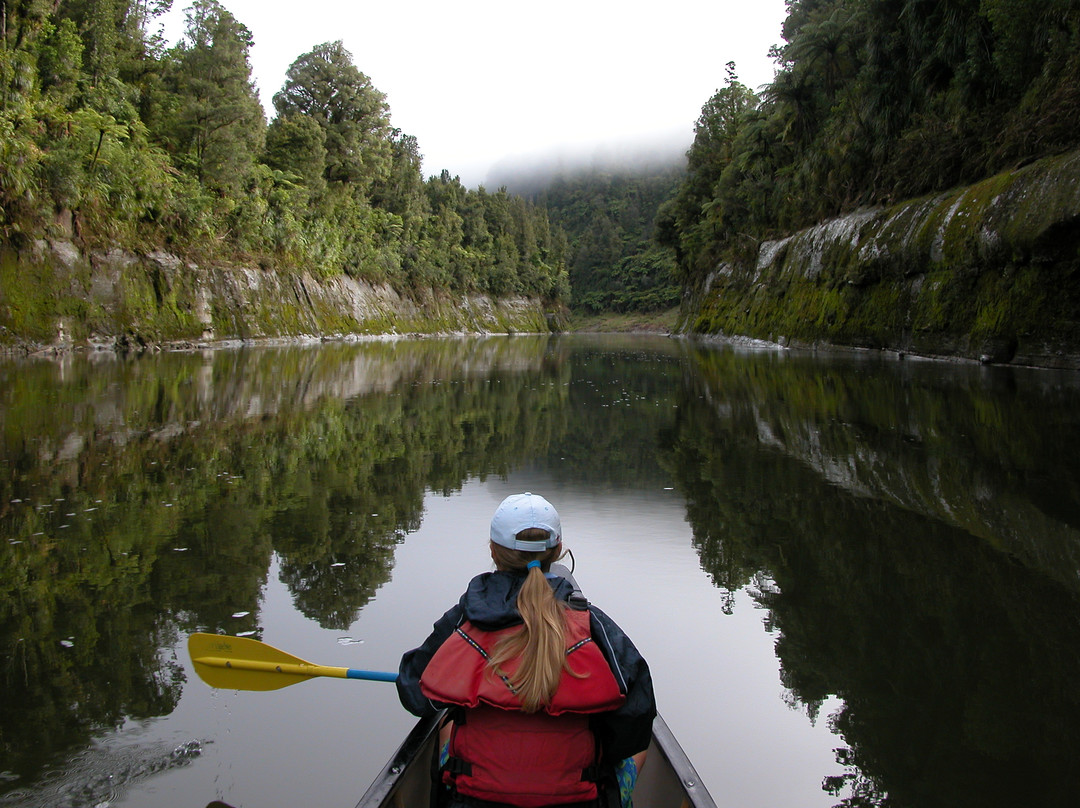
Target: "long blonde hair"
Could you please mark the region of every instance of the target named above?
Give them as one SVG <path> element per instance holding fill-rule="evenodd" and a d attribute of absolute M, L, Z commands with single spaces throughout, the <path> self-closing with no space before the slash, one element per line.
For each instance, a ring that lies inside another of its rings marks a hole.
<path fill-rule="evenodd" d="M 531 713 L 550 703 L 564 669 L 574 675 L 566 659 L 564 603 L 556 599 L 545 575 L 551 563 L 559 559 L 562 553 L 561 545 L 539 552 L 514 550 L 492 543 L 492 556 L 497 568 L 504 571 L 526 571 L 526 578 L 517 596 L 516 607 L 524 622 L 523 629 L 501 639 L 492 650 L 488 665 L 493 672 L 500 672 L 501 665 L 510 659 L 520 656 L 520 666 L 509 680 L 525 711 Z M 531 528 L 516 534 L 518 540 L 539 540 L 547 537 L 547 530 Z M 534 560 L 540 561 L 542 566 L 529 569 L 526 564 Z"/>

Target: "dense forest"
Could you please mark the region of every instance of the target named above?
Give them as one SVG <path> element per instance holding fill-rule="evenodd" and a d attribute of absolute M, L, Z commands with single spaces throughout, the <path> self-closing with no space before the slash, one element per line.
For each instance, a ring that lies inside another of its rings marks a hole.
<path fill-rule="evenodd" d="M 466 188 L 448 170 L 425 178 L 419 142 L 391 125 L 389 106 L 340 41 L 317 45 L 294 61 L 273 101 L 275 116 L 267 123 L 250 75 L 251 32 L 216 0 L 194 0 L 182 39 L 169 47 L 157 21 L 173 0 L 0 0 L 0 243 L 15 247 L 43 237 L 74 238 L 83 248 L 163 249 L 195 259 L 351 276 L 408 291 L 426 289 L 528 296 L 590 312 L 661 309 L 678 304 L 681 286 L 696 286 L 720 260 L 750 258 L 761 242 L 867 205 L 886 204 L 962 185 L 1080 144 L 1080 0 L 789 0 L 773 81 L 756 93 L 740 83 L 734 63 L 702 110 L 683 166 L 657 170 L 586 171 L 549 178 L 526 195 Z"/>
<path fill-rule="evenodd" d="M 1080 145 L 1080 1 L 1064 0 L 787 0 L 788 14 L 782 29 L 784 44 L 773 49 L 778 72 L 759 95 L 741 84 L 730 62 L 724 86 L 703 106 L 688 159 L 686 179 L 658 217 L 660 241 L 676 249 L 682 281 L 697 284 L 720 260 L 752 256 L 761 241 L 867 205 L 889 203 L 965 184 Z"/>
<path fill-rule="evenodd" d="M 675 253 L 671 247 L 658 244 L 655 239 L 655 223 L 659 206 L 671 196 L 683 175 L 682 167 L 673 165 L 665 169 L 636 170 L 631 167 L 587 170 L 556 176 L 530 199 L 548 211 L 551 222 L 565 232 L 569 240 L 569 277 L 573 295 L 573 308 L 587 313 L 640 311 L 647 312 L 672 308 L 679 304 L 680 292 L 675 273 Z"/>
<path fill-rule="evenodd" d="M 343 273 L 403 290 L 427 289 L 528 296 L 554 302 L 569 298 L 566 239 L 541 208 L 506 193 L 467 189 L 446 171 L 424 180 L 417 139 L 392 127 L 386 98 L 360 70 L 341 42 L 321 43 L 295 59 L 273 100 L 276 116 L 267 124 L 251 78 L 249 30 L 216 0 L 195 0 L 187 11 L 185 35 L 171 48 L 163 41 L 157 21 L 173 0 L 0 0 L 0 243 L 16 248 L 42 237 L 74 238 L 83 248 L 164 249 L 190 257 L 284 269 L 300 268 L 329 276 Z"/>

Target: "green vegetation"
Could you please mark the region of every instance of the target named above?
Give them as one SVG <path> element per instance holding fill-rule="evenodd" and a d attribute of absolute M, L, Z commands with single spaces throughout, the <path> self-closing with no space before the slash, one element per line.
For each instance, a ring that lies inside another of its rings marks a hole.
<path fill-rule="evenodd" d="M 658 231 L 661 241 L 677 250 L 680 275 L 688 285 L 698 285 L 721 261 L 753 257 L 761 240 L 788 233 L 862 206 L 886 204 L 972 183 L 1027 162 L 1075 148 L 1080 142 L 1080 1 L 1030 2 L 1019 0 L 960 0 L 946 4 L 924 0 L 789 0 L 783 46 L 774 50 L 779 72 L 759 96 L 739 83 L 732 63 L 724 86 L 702 107 L 685 181 L 659 214 Z"/>
<path fill-rule="evenodd" d="M 424 177 L 420 143 L 392 125 L 387 101 L 340 42 L 320 43 L 295 59 L 273 100 L 274 117 L 267 123 L 250 77 L 251 33 L 216 0 L 194 0 L 183 38 L 171 48 L 151 31 L 173 0 L 5 0 L 0 38 L 0 244 L 21 255 L 42 239 L 71 239 L 85 252 L 119 248 L 140 255 L 163 249 L 198 265 L 258 267 L 385 284 L 412 298 L 480 293 L 499 298 L 525 295 L 551 312 L 571 303 L 579 314 L 667 311 L 725 262 L 746 266 L 763 242 L 867 206 L 886 207 L 907 199 L 933 200 L 953 187 L 978 187 L 964 202 L 983 210 L 1017 168 L 1080 146 L 1080 0 L 1029 3 L 1015 0 L 789 0 L 775 79 L 758 94 L 741 84 L 731 62 L 723 86 L 703 106 L 684 168 L 597 169 L 534 181 L 527 201 L 505 190 L 466 189 L 448 170 Z M 916 298 L 911 290 L 876 290 L 867 302 L 858 290 L 893 279 L 840 254 L 826 256 L 828 266 L 842 269 L 825 288 L 806 291 L 782 284 L 763 300 L 711 302 L 689 324 L 702 330 L 895 346 L 901 322 L 892 301 Z M 1044 293 L 1025 278 L 1026 300 L 1013 307 L 997 299 L 1010 285 L 940 278 L 921 310 L 907 318 L 919 333 L 947 333 L 955 344 L 1015 343 Z M 50 340 L 62 315 L 91 333 L 109 319 L 83 289 L 18 289 L 25 264 L 5 259 L 0 324 L 28 341 Z M 156 289 L 132 308 L 154 322 L 145 339 L 202 328 L 179 303 Z M 942 270 L 949 273 L 977 239 L 961 216 L 949 216 Z M 1027 217 L 996 223 L 1007 245 L 1026 244 Z M 302 327 L 299 307 L 271 318 L 286 331 Z M 905 232 L 898 218 L 895 233 L 931 245 L 937 232 Z M 791 291 L 799 300 L 777 317 L 775 304 Z M 348 329 L 348 316 L 321 314 Z"/>
<path fill-rule="evenodd" d="M 1076 366 L 1076 346 L 1080 337 L 1074 315 L 1080 290 L 1076 287 L 1077 244 L 1068 222 L 1080 212 L 1080 151 L 1046 158 L 963 188 L 891 206 L 861 211 L 765 245 L 755 264 L 728 264 L 712 276 L 708 293 L 699 295 L 686 315 L 697 332 L 745 335 L 775 342 L 837 344 L 1050 366 Z"/>
<path fill-rule="evenodd" d="M 533 198 L 536 202 L 546 208 L 553 223 L 565 231 L 570 243 L 569 277 L 573 293 L 572 306 L 579 313 L 617 312 L 653 312 L 679 305 L 680 291 L 675 274 L 675 253 L 671 248 L 657 244 L 654 238 L 656 213 L 661 203 L 673 193 L 683 175 L 681 167 L 673 166 L 666 169 L 641 170 L 625 169 L 600 169 L 557 176 Z"/>
<path fill-rule="evenodd" d="M 311 271 L 327 278 L 344 274 L 411 293 L 424 291 L 524 295 L 555 305 L 569 297 L 565 240 L 543 209 L 500 191 L 468 190 L 446 171 L 424 180 L 418 141 L 392 127 L 385 97 L 355 65 L 341 42 L 323 43 L 297 58 L 273 101 L 277 116 L 267 125 L 250 77 L 251 32 L 215 0 L 196 0 L 188 10 L 185 36 L 172 48 L 148 31 L 172 0 L 62 0 L 6 0 L 0 46 L 0 242 L 20 251 L 41 237 L 73 238 L 82 249 L 166 250 L 196 260 Z M 2 307 L 15 286 L 5 282 Z M 52 328 L 42 317 L 37 328 Z"/>
<path fill-rule="evenodd" d="M 630 312 L 626 313 L 602 312 L 596 314 L 572 313 L 569 319 L 568 330 L 576 332 L 652 332 L 669 334 L 677 331 L 679 320 L 679 308 L 672 308 L 667 310 L 648 312 Z"/>

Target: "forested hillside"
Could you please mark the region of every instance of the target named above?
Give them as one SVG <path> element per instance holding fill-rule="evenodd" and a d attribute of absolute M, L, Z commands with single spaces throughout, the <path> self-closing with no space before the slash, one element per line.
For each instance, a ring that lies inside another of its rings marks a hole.
<path fill-rule="evenodd" d="M 729 64 L 725 85 L 703 107 L 688 160 L 688 176 L 659 218 L 660 240 L 676 249 L 682 279 L 696 285 L 722 260 L 752 258 L 762 239 L 779 236 L 862 206 L 886 204 L 966 184 L 1080 146 L 1080 1 L 1062 0 L 789 0 L 782 45 L 773 52 L 779 68 L 773 82 L 758 95 L 739 83 L 734 65 Z"/>
<path fill-rule="evenodd" d="M 583 310 L 651 310 L 676 304 L 680 286 L 698 288 L 722 260 L 753 261 L 761 243 L 847 212 L 955 188 L 1080 146 L 1080 0 L 789 0 L 774 80 L 757 94 L 740 83 L 733 63 L 701 110 L 683 171 L 591 171 L 549 178 L 525 200 L 504 190 L 467 189 L 447 171 L 425 173 L 417 139 L 393 127 L 386 98 L 359 69 L 341 41 L 317 44 L 294 60 L 267 122 L 251 81 L 249 30 L 216 0 L 194 0 L 181 41 L 169 47 L 155 31 L 173 0 L 0 0 L 0 246 L 17 251 L 43 238 L 71 239 L 85 251 L 118 248 L 142 254 L 161 249 L 191 260 L 309 272 L 387 284 L 406 294 L 416 290 L 527 296 L 557 305 L 570 301 Z"/>
<path fill-rule="evenodd" d="M 417 139 L 392 127 L 386 98 L 360 71 L 341 42 L 317 44 L 293 62 L 284 85 L 272 98 L 276 114 L 268 125 L 251 80 L 249 30 L 215 0 L 197 0 L 189 7 L 184 37 L 172 48 L 153 32 L 172 0 L 0 0 L 0 245 L 17 250 L 41 237 L 73 238 L 82 249 L 165 250 L 191 258 L 355 277 L 407 291 L 417 289 L 527 296 L 555 303 L 568 297 L 567 243 L 542 209 L 506 193 L 467 189 L 446 171 L 424 180 Z"/>
<path fill-rule="evenodd" d="M 569 275 L 573 296 L 573 308 L 590 313 L 605 311 L 623 312 L 634 311 L 649 312 L 678 306 L 680 293 L 675 274 L 674 250 L 655 241 L 655 220 L 659 206 L 671 196 L 683 175 L 682 167 L 673 165 L 665 169 L 635 169 L 631 167 L 587 170 L 556 176 L 530 199 L 547 210 L 552 223 L 565 230 L 570 243 Z"/>

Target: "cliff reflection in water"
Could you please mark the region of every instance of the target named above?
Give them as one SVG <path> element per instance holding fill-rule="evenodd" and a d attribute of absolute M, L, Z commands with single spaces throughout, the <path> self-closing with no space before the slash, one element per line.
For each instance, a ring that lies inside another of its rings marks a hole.
<path fill-rule="evenodd" d="M 0 367 L 0 765 L 6 784 L 30 778 L 57 752 L 80 744 L 94 731 L 133 719 L 170 713 L 181 693 L 181 667 L 163 653 L 193 629 L 257 634 L 260 593 L 274 553 L 300 612 L 325 627 L 346 628 L 390 573 L 394 545 L 419 523 L 425 489 L 453 490 L 468 476 L 505 468 L 533 445 L 543 444 L 565 392 L 559 364 L 546 362 L 543 343 L 505 340 L 473 343 L 403 343 L 166 355 L 125 360 L 109 356 L 71 357 L 59 362 L 11 363 Z"/>
<path fill-rule="evenodd" d="M 829 362 L 765 353 L 751 360 L 730 351 L 701 351 L 666 452 L 687 499 L 697 549 L 717 585 L 731 592 L 747 585 L 765 608 L 791 702 L 803 704 L 812 718 L 829 695 L 840 696 L 844 707 L 829 720 L 846 743 L 824 785 L 848 805 L 926 806 L 1052 804 L 1071 802 L 1080 787 L 1080 690 L 1080 621 L 1078 471 L 1080 392 L 1074 375 L 842 358 Z"/>
<path fill-rule="evenodd" d="M 596 381 L 584 378 L 576 397 L 595 412 L 572 417 L 571 366 L 588 376 L 598 364 L 609 377 L 644 371 L 673 399 L 682 377 L 675 361 L 641 365 L 639 353 L 616 359 L 607 351 L 583 351 L 572 363 L 566 345 L 550 339 L 504 339 L 375 343 L 147 356 L 125 359 L 106 354 L 0 365 L 0 768 L 0 793 L 32 780 L 43 766 L 100 730 L 173 711 L 183 690 L 183 669 L 170 651 L 189 631 L 204 630 L 259 636 L 260 596 L 274 556 L 298 611 L 325 628 L 346 629 L 391 573 L 395 545 L 420 524 L 425 491 L 453 492 L 470 478 L 505 473 L 528 459 L 551 452 L 568 460 L 574 474 L 591 475 L 600 467 L 615 480 L 655 474 L 654 437 L 672 407 L 654 405 L 644 419 L 597 402 Z M 587 435 L 604 433 L 599 424 L 615 427 L 607 440 L 628 440 L 616 464 L 594 455 Z"/>
<path fill-rule="evenodd" d="M 186 684 L 172 649 L 195 629 L 260 635 L 260 595 L 274 559 L 298 611 L 324 628 L 346 629 L 390 576 L 396 546 L 422 519 L 425 492 L 456 492 L 467 480 L 533 467 L 571 485 L 643 490 L 678 481 L 703 567 L 718 587 L 732 593 L 747 587 L 766 610 L 789 698 L 814 717 L 829 695 L 844 700 L 832 722 L 843 739 L 837 767 L 821 776 L 850 805 L 1014 805 L 1025 795 L 1060 799 L 1077 788 L 1080 660 L 1079 387 L 1076 376 L 948 365 L 739 352 L 664 341 L 521 337 L 169 354 L 128 359 L 76 356 L 56 362 L 0 362 L 0 774 L 0 801 L 98 732 L 174 710 Z"/>

